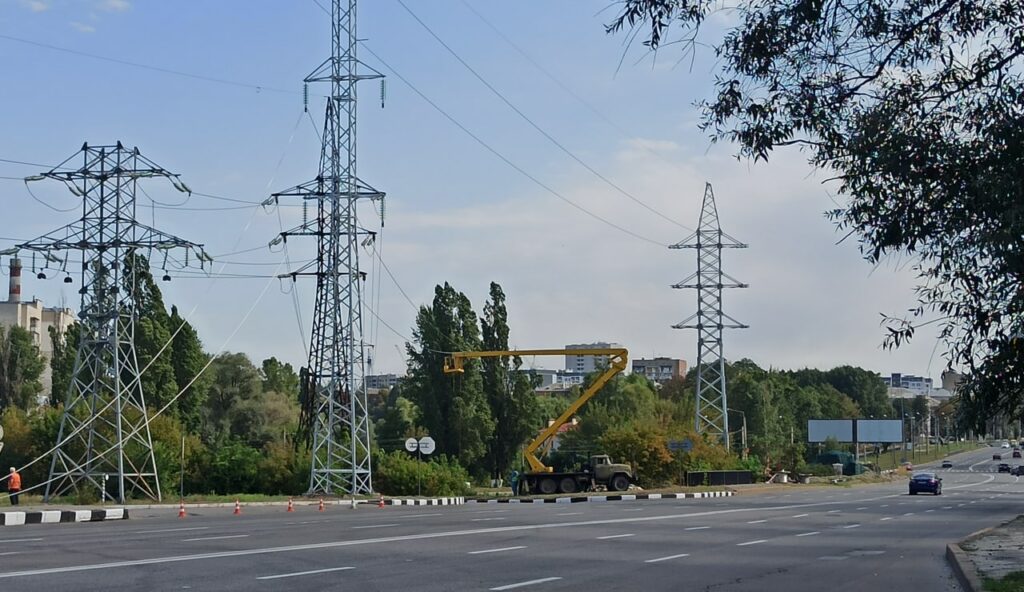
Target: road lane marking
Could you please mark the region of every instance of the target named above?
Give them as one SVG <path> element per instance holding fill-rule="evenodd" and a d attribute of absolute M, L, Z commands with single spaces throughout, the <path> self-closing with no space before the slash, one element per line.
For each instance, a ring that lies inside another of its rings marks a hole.
<path fill-rule="evenodd" d="M 820 534 L 820 532 L 818 531 L 810 531 L 812 532 L 807 532 L 794 535 L 797 537 L 801 537 L 812 536 Z"/>
<path fill-rule="evenodd" d="M 22 552 L 0 552 L 0 556 L 7 556 L 20 554 Z"/>
<path fill-rule="evenodd" d="M 207 537 L 201 537 L 197 538 L 185 539 L 181 542 L 190 542 L 212 540 L 230 539 L 237 538 L 242 538 L 249 537 L 249 534 L 242 534 L 238 535 L 230 535 Z"/>
<path fill-rule="evenodd" d="M 256 580 L 267 580 L 308 575 L 340 571 L 351 570 L 356 568 L 350 566 L 348 567 L 330 568 L 315 570 L 267 576 L 257 577 Z"/>
<path fill-rule="evenodd" d="M 936 510 L 932 509 L 925 510 L 926 513 L 930 512 L 934 512 Z"/>
<path fill-rule="evenodd" d="M 680 554 L 663 557 L 646 560 L 645 559 L 645 563 L 653 563 L 675 559 L 679 558 L 688 557 L 690 554 Z"/>
<path fill-rule="evenodd" d="M 643 508 L 629 508 L 627 509 L 623 509 L 623 511 L 629 512 L 642 511 L 645 509 Z"/>
<path fill-rule="evenodd" d="M 349 527 L 353 530 L 360 529 L 371 529 L 375 528 L 392 527 L 400 525 L 396 523 L 397 524 L 383 524 L 369 525 Z"/>
<path fill-rule="evenodd" d="M 517 550 L 526 548 L 526 546 L 511 546 L 513 547 L 508 547 L 489 549 L 480 550 L 468 552 L 468 554 L 484 554 L 501 552 L 513 550 Z"/>
<path fill-rule="evenodd" d="M 952 506 L 944 506 L 940 509 L 951 509 L 954 507 Z"/>
<path fill-rule="evenodd" d="M 178 528 L 164 529 L 154 530 L 140 531 L 136 531 L 135 534 L 145 534 L 156 533 L 177 532 L 203 530 L 211 527 L 192 527 Z"/>
<path fill-rule="evenodd" d="M 489 589 L 493 592 L 497 592 L 543 583 L 560 580 L 563 579 L 560 577 L 550 577 L 546 578 L 543 578 L 496 587 Z"/>
<path fill-rule="evenodd" d="M 273 554 L 401 542 L 459 537 L 487 534 L 542 530 L 550 528 L 561 528 L 616 524 L 630 524 L 747 513 L 758 511 L 778 511 L 834 505 L 839 502 L 827 501 L 759 507 L 733 508 L 653 516 L 560 522 L 483 528 L 339 541 L 332 541 L 283 546 L 255 548 L 128 560 L 3 572 L 0 572 L 0 579 L 92 571 L 130 567 Z"/>
<path fill-rule="evenodd" d="M 893 518 L 891 517 L 883 517 L 878 520 L 883 521 L 891 520 Z"/>
<path fill-rule="evenodd" d="M 835 510 L 830 510 L 825 513 L 829 514 L 838 513 L 842 511 L 837 509 Z"/>
<path fill-rule="evenodd" d="M 425 514 L 419 514 L 401 515 L 395 517 L 397 518 L 419 518 L 426 517 L 439 516 L 443 513 L 427 513 Z"/>
<path fill-rule="evenodd" d="M 565 512 L 563 513 L 559 513 L 555 515 L 557 516 L 567 516 L 580 515 L 585 514 L 582 512 Z"/>
<path fill-rule="evenodd" d="M 751 524 L 756 524 L 768 522 L 767 521 L 766 519 L 762 519 L 760 520 L 749 521 L 746 523 Z"/>
<path fill-rule="evenodd" d="M 865 510 L 869 508 L 866 507 L 860 507 L 856 508 L 856 510 Z"/>
<path fill-rule="evenodd" d="M 861 526 L 860 524 L 850 524 L 852 525 L 847 525 L 842 527 L 842 528 L 847 529 L 857 528 Z"/>
<path fill-rule="evenodd" d="M 43 538 L 26 538 L 24 539 L 12 539 L 0 540 L 0 543 L 13 543 L 28 542 L 32 542 L 43 541 Z"/>
<path fill-rule="evenodd" d="M 470 520 L 474 522 L 491 521 L 502 521 L 506 519 L 505 517 L 489 517 L 487 518 L 478 518 L 472 519 Z"/>
<path fill-rule="evenodd" d="M 750 541 L 746 542 L 737 544 L 737 546 L 746 546 L 758 544 L 765 542 L 766 542 L 766 539 L 762 539 L 758 540 Z"/>
<path fill-rule="evenodd" d="M 903 516 L 910 516 L 914 515 L 914 512 L 906 512 L 908 513 L 904 513 Z"/>
<path fill-rule="evenodd" d="M 792 518 L 799 518 L 808 516 L 810 514 L 803 513 L 805 514 L 800 514 L 792 516 Z"/>
<path fill-rule="evenodd" d="M 683 530 L 687 531 L 692 531 L 708 529 L 711 527 L 709 526 L 697 526 L 693 527 L 688 527 Z"/>
<path fill-rule="evenodd" d="M 844 560 L 849 559 L 849 556 L 822 556 L 817 558 L 819 560 L 832 561 L 840 561 Z"/>
<path fill-rule="evenodd" d="M 635 534 L 619 534 L 617 535 L 609 535 L 597 537 L 597 540 L 606 540 L 611 539 L 631 537 L 635 536 Z"/>

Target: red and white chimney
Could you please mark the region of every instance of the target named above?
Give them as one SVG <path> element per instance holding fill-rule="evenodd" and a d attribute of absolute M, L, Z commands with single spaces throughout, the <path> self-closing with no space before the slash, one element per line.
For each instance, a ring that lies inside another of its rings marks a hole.
<path fill-rule="evenodd" d="M 10 260 L 10 273 L 9 290 L 8 303 L 19 303 L 21 300 L 21 275 L 22 267 L 20 259 L 15 257 Z"/>

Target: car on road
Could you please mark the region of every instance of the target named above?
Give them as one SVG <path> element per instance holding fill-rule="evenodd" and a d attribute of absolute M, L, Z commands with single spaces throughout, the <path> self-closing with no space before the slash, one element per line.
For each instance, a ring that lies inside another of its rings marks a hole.
<path fill-rule="evenodd" d="M 1007 441 L 1003 441 L 1001 445 L 1001 448 L 1009 448 L 1011 447 L 1009 442 Z"/>
<path fill-rule="evenodd" d="M 951 468 L 954 466 L 953 465 L 952 461 L 948 460 L 943 460 L 941 466 L 943 468 Z"/>
<path fill-rule="evenodd" d="M 997 453 L 996 453 L 992 455 L 992 459 L 995 460 L 1002 460 L 1002 458 L 1001 454 Z"/>
<path fill-rule="evenodd" d="M 1007 463 L 1000 463 L 997 468 L 997 472 L 1002 473 L 1004 472 L 1009 473 L 1011 472 L 1011 468 L 1009 464 Z"/>
<path fill-rule="evenodd" d="M 1021 451 L 1019 450 L 1014 450 L 1012 453 L 1012 457 L 1015 458 L 1021 458 L 1022 456 Z"/>
<path fill-rule="evenodd" d="M 1018 465 L 1012 469 L 1010 473 L 1011 475 L 1020 476 L 1024 476 L 1024 465 Z"/>
<path fill-rule="evenodd" d="M 942 484 L 942 479 L 938 477 L 933 473 L 921 472 L 913 475 L 909 482 L 909 495 L 915 495 L 919 492 L 929 492 L 935 495 L 941 495 Z"/>

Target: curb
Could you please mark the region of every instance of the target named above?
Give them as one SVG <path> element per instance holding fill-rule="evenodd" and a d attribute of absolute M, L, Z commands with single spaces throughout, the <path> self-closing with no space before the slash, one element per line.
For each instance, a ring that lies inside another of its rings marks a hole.
<path fill-rule="evenodd" d="M 709 492 L 654 494 L 631 494 L 584 496 L 577 496 L 539 499 L 531 498 L 475 499 L 469 500 L 478 503 L 496 504 L 503 503 L 516 504 L 549 503 L 567 504 L 574 503 L 597 503 L 617 501 L 653 500 L 666 499 L 689 499 L 700 498 L 729 497 L 736 494 L 732 491 L 709 491 Z"/>
<path fill-rule="evenodd" d="M 47 524 L 64 523 L 95 522 L 113 520 L 125 520 L 129 518 L 127 508 L 113 508 L 100 510 L 53 510 L 18 512 L 0 512 L 0 526 L 17 526 L 29 524 Z"/>
<path fill-rule="evenodd" d="M 463 497 L 443 497 L 445 498 L 411 499 L 404 499 L 394 498 L 384 499 L 384 505 L 403 506 L 436 506 L 459 505 L 464 505 L 467 500 Z"/>
<path fill-rule="evenodd" d="M 952 569 L 959 583 L 966 592 L 982 592 L 983 585 L 975 566 L 966 553 L 957 543 L 952 543 L 947 545 L 946 552 L 946 558 Z"/>

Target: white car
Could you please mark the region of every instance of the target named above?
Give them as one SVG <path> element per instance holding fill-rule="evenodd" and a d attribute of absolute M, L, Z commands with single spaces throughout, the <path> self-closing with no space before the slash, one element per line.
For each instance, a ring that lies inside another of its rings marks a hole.
<path fill-rule="evenodd" d="M 1001 443 L 1001 448 L 1010 448 L 1010 445 L 1008 441 L 1005 441 Z"/>

